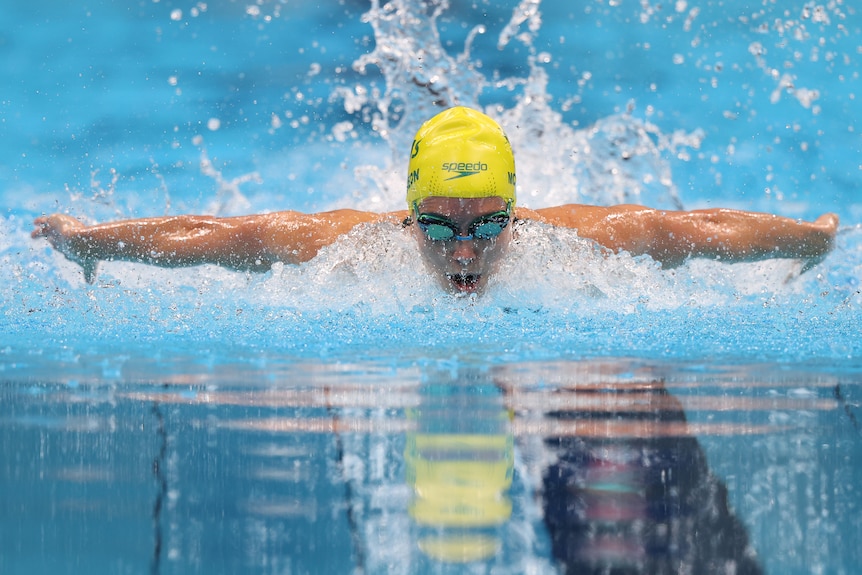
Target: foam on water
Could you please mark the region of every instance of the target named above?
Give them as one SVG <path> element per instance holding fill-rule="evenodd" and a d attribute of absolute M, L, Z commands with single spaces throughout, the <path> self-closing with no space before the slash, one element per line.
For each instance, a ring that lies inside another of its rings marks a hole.
<path fill-rule="evenodd" d="M 800 275 L 801 263 L 789 260 L 729 265 L 711 261 L 692 261 L 674 270 L 663 270 L 649 258 L 606 253 L 569 231 L 549 230 L 538 224 L 521 225 L 509 259 L 481 298 L 447 296 L 424 270 L 414 241 L 403 229 L 385 224 L 357 228 L 304 266 L 277 265 L 267 274 L 243 274 L 208 265 L 191 269 L 163 269 L 121 262 L 104 262 L 96 285 L 85 285 L 79 268 L 47 248 L 34 249 L 22 263 L 17 246 L 27 243 L 25 222 L 15 219 L 15 228 L 5 225 L 3 261 L 12 274 L 2 288 L 8 332 L 21 335 L 14 347 L 38 340 L 48 354 L 63 348 L 101 350 L 160 349 L 169 354 L 201 348 L 348 358 L 398 357 L 401 362 L 427 354 L 464 354 L 492 362 L 519 359 L 615 355 L 685 359 L 702 355 L 791 361 L 806 358 L 848 359 L 859 353 L 857 320 L 862 302 L 858 287 L 849 280 L 859 273 L 857 260 L 844 254 L 859 251 L 860 231 L 841 234 L 838 251 L 819 266 Z"/>

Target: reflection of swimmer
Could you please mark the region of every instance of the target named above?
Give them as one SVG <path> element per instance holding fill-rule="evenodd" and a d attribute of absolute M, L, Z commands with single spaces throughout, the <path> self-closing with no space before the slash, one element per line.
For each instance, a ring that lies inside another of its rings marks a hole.
<path fill-rule="evenodd" d="M 404 453 L 406 480 L 414 495 L 408 510 L 411 518 L 418 528 L 417 546 L 426 555 L 436 561 L 447 563 L 467 563 L 487 560 L 498 554 L 502 547 L 501 534 L 512 515 L 512 502 L 508 495 L 513 478 L 514 449 L 509 412 L 505 410 L 498 388 L 480 374 L 466 370 L 458 372 L 457 379 L 434 379 L 421 387 L 421 404 L 407 413 L 416 428 L 408 434 Z"/>
<path fill-rule="evenodd" d="M 578 234 L 611 250 L 650 255 L 665 266 L 675 266 L 692 256 L 734 261 L 768 258 L 803 258 L 815 261 L 831 249 L 838 223 L 837 216 L 828 213 L 809 223 L 766 214 L 720 209 L 689 211 L 661 211 L 633 205 L 608 207 L 569 205 L 534 210 L 516 207 L 514 154 L 502 129 L 487 115 L 459 106 L 440 113 L 420 127 L 412 147 L 407 180 L 407 210 L 381 214 L 347 209 L 309 215 L 291 211 L 237 217 L 183 216 L 130 220 L 90 226 L 62 213 L 36 219 L 32 237 L 46 237 L 55 248 L 83 267 L 86 279 L 93 282 L 98 260 L 127 260 L 172 267 L 212 263 L 235 269 L 266 271 L 274 262 L 299 263 L 312 259 L 324 247 L 331 244 L 358 225 L 378 222 L 409 223 L 428 269 L 446 290 L 456 293 L 482 292 L 513 237 L 512 220 L 531 220 L 577 230 Z"/>
<path fill-rule="evenodd" d="M 639 398 L 648 397 L 654 408 L 627 412 L 558 412 L 553 414 L 557 418 L 600 421 L 627 421 L 654 424 L 655 436 L 632 438 L 567 437 L 547 438 L 546 442 L 555 453 L 557 461 L 548 467 L 543 478 L 543 503 L 554 555 L 568 573 L 596 573 L 659 574 L 695 573 L 707 575 L 722 573 L 757 574 L 762 573 L 743 526 L 729 511 L 726 486 L 709 472 L 705 456 L 695 438 L 661 433 L 686 422 L 681 405 L 663 388 L 637 391 Z M 578 394 L 603 394 L 624 392 L 579 390 Z"/>
<path fill-rule="evenodd" d="M 507 493 L 512 481 L 513 465 L 513 440 L 510 434 L 417 434 L 409 434 L 405 454 L 407 482 L 416 493 L 409 509 L 410 517 L 425 530 L 418 542 L 419 548 L 430 557 L 442 562 L 465 563 L 487 559 L 499 552 L 500 545 L 496 528 L 509 520 L 512 514 L 512 505 Z"/>

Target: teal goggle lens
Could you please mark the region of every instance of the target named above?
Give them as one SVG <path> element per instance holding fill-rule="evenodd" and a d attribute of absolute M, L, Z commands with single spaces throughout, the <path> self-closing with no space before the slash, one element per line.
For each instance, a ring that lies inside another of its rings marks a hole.
<path fill-rule="evenodd" d="M 430 240 L 439 241 L 455 239 L 459 240 L 482 239 L 493 239 L 500 235 L 509 222 L 509 213 L 505 211 L 480 217 L 470 224 L 467 236 L 458 236 L 458 229 L 455 223 L 445 218 L 427 214 L 419 214 L 416 221 L 420 228 Z"/>

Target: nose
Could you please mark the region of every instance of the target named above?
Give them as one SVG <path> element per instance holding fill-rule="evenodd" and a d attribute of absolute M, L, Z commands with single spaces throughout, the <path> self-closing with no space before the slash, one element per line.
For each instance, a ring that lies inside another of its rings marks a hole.
<path fill-rule="evenodd" d="M 463 241 L 456 241 L 453 253 L 453 259 L 460 264 L 464 265 L 473 261 L 476 257 L 477 253 L 472 240 L 467 240 Z"/>

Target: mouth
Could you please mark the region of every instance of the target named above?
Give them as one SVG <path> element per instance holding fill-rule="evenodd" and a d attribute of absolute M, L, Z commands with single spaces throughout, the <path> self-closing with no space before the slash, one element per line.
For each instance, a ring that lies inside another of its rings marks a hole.
<path fill-rule="evenodd" d="M 477 291 L 481 276 L 477 274 L 458 273 L 460 274 L 447 274 L 447 277 L 452 285 L 459 291 L 466 293 L 473 293 Z"/>

